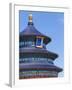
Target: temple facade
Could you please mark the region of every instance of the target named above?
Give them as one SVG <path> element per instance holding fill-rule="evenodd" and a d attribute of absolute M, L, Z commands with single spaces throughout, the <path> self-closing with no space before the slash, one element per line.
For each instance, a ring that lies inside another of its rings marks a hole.
<path fill-rule="evenodd" d="M 21 32 L 20 31 L 19 38 L 19 79 L 31 78 L 35 78 L 39 77 L 37 78 L 41 77 L 39 78 L 50 77 L 58 77 L 58 73 L 62 71 L 62 68 L 60 68 L 54 65 L 54 61 L 57 57 L 58 59 L 58 54 L 52 52 L 47 50 L 46 45 L 50 43 L 51 42 L 51 38 L 43 34 L 36 29 L 34 25 L 33 20 L 32 14 L 29 14 L 28 19 L 28 24 L 26 28 Z"/>

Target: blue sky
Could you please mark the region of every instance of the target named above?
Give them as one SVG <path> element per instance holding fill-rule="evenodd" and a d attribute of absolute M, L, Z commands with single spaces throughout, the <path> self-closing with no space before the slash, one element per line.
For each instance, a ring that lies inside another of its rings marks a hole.
<path fill-rule="evenodd" d="M 50 37 L 52 40 L 48 45 L 47 43 L 47 50 L 51 51 L 52 52 L 57 53 L 59 56 L 54 62 L 56 66 L 58 66 L 62 68 L 64 68 L 64 13 L 62 12 L 31 12 L 33 16 L 33 20 L 35 28 L 42 33 Z M 30 12 L 29 11 L 25 11 L 21 10 L 19 12 L 19 26 L 20 32 L 25 29 L 28 23 L 28 16 Z M 64 72 L 63 72 L 59 73 L 60 78 L 62 76 L 64 76 Z"/>

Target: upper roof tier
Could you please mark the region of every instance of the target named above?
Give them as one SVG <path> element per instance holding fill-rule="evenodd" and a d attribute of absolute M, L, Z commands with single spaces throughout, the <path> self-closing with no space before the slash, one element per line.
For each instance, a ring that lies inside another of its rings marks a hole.
<path fill-rule="evenodd" d="M 33 37 L 39 36 L 44 37 L 44 43 L 46 44 L 50 42 L 51 40 L 52 39 L 38 31 L 34 26 L 34 24 L 32 18 L 32 14 L 30 14 L 29 17 L 28 26 L 21 32 L 20 33 L 20 37 L 29 36 L 35 36 Z"/>

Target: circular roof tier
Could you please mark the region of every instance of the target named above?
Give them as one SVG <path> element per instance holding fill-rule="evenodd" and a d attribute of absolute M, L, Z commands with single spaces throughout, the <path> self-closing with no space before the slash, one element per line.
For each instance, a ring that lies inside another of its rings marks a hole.
<path fill-rule="evenodd" d="M 54 71 L 61 72 L 62 70 L 62 69 L 54 65 L 44 64 L 40 63 L 42 64 L 38 63 L 22 63 L 24 64 L 19 64 L 20 70 L 20 71 L 27 70 L 43 70 Z"/>
<path fill-rule="evenodd" d="M 35 54 L 40 56 L 41 54 L 41 58 L 43 56 L 48 58 L 54 60 L 58 57 L 58 54 L 56 54 L 45 49 L 33 48 L 22 48 L 21 50 L 20 48 L 20 52 L 19 50 L 21 58 L 23 55 L 24 57 L 26 53 L 28 56 L 31 55 L 29 56 L 33 55 L 31 56 L 35 55 Z"/>
<path fill-rule="evenodd" d="M 39 36 L 44 37 L 44 43 L 46 44 L 50 42 L 51 40 L 52 39 L 38 31 L 34 26 L 35 25 L 30 25 L 32 24 L 28 25 L 21 33 L 20 31 L 20 38 L 23 38 L 28 36 L 32 37 L 31 36 L 37 37 L 35 36 Z"/>

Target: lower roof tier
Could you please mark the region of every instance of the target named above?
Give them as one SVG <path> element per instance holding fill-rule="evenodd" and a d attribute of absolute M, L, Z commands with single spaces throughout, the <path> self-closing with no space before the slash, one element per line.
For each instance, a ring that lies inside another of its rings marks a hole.
<path fill-rule="evenodd" d="M 61 72 L 62 70 L 62 68 L 60 68 L 54 65 L 44 64 L 42 64 L 30 63 L 25 64 L 27 63 L 23 64 L 25 63 L 21 64 L 19 64 L 19 67 L 20 71 L 29 70 L 45 70 L 52 71 Z"/>
<path fill-rule="evenodd" d="M 26 57 L 31 56 L 33 57 L 34 55 L 48 58 L 54 60 L 58 57 L 58 54 L 51 52 L 45 49 L 33 48 L 23 48 L 21 49 L 20 47 L 19 51 L 20 49 L 19 54 L 20 52 L 20 57 L 28 56 Z"/>

